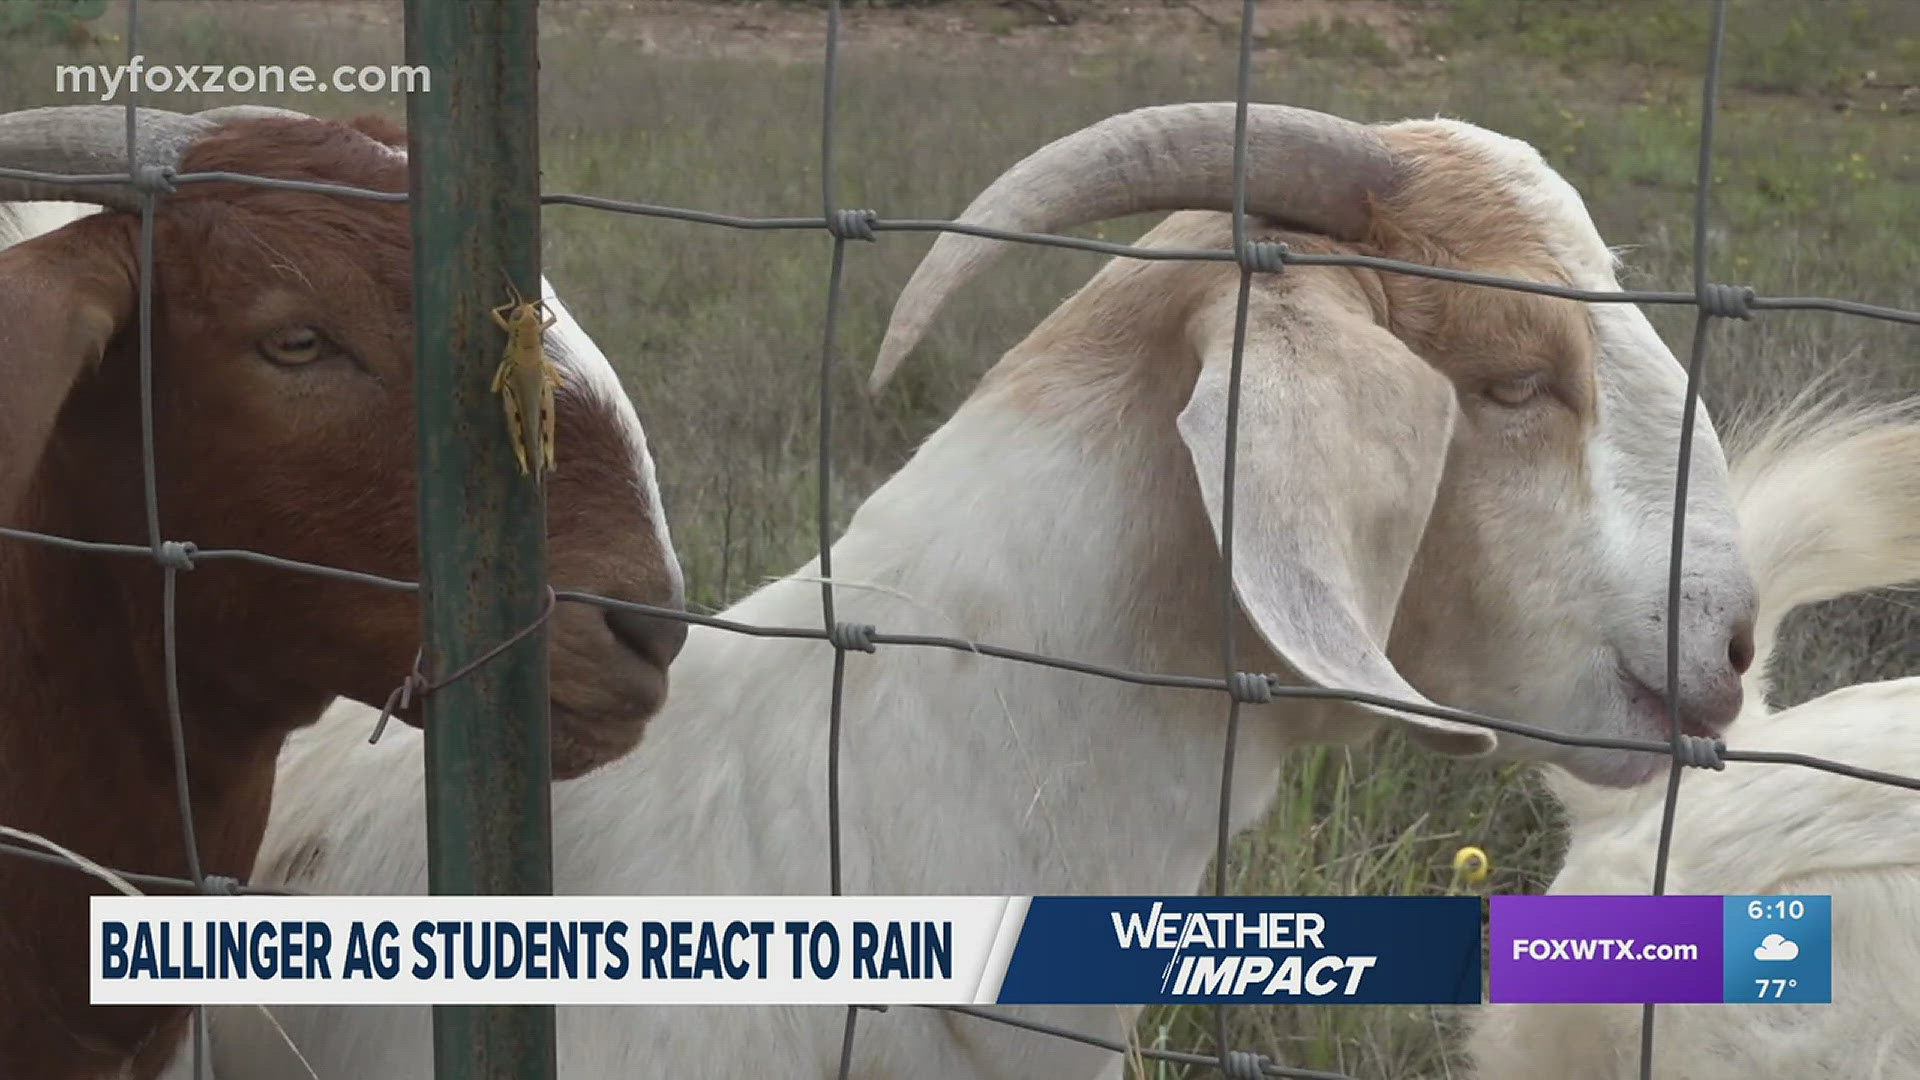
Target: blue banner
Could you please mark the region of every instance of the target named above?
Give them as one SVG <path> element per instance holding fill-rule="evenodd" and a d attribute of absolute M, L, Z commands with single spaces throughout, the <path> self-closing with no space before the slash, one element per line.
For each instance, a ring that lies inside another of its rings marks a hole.
<path fill-rule="evenodd" d="M 337 1005 L 1138 1004 L 1169 1002 L 1472 1004 L 1481 1000 L 1481 906 L 1476 897 L 1267 897 L 781 896 L 518 897 L 100 896 L 90 898 L 90 994 L 93 1004 Z"/>
<path fill-rule="evenodd" d="M 1309 1004 L 1478 1004 L 1481 1000 L 1482 920 L 1477 897 L 1034 897 L 1031 901 L 996 998 L 1002 1004 L 1304 1003 Z"/>

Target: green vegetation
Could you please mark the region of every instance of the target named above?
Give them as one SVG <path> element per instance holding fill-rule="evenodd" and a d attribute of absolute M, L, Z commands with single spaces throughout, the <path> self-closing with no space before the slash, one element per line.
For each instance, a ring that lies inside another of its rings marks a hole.
<path fill-rule="evenodd" d="M 89 33 L 88 24 L 103 14 L 107 6 L 107 0 L 7 0 L 0 7 L 0 41 L 19 41 L 37 43 L 76 43 L 86 40 Z"/>
<path fill-rule="evenodd" d="M 1393 47 L 1374 26 L 1362 20 L 1336 16 L 1331 18 L 1307 20 L 1291 30 L 1262 34 L 1261 41 L 1268 46 L 1285 49 L 1316 58 L 1345 59 L 1386 65 L 1400 58 Z M 1222 37 L 1237 36 L 1237 26 L 1230 29 L 1222 26 Z"/>
<path fill-rule="evenodd" d="M 818 233 L 754 233 L 557 207 L 544 217 L 549 275 L 619 366 L 648 426 L 695 604 L 716 609 L 813 553 L 815 387 L 830 241 Z M 1705 3 L 1681 0 L 1580 4 L 1546 0 L 1459 0 L 1393 5 L 1410 22 L 1388 34 L 1356 14 L 1270 33 L 1256 59 L 1256 96 L 1371 119 L 1448 113 L 1533 141 L 1584 193 L 1604 236 L 1628 246 L 1629 286 L 1687 287 Z M 1711 275 L 1777 295 L 1830 295 L 1919 308 L 1920 140 L 1915 4 L 1908 0 L 1735 0 L 1713 191 Z M 756 56 L 731 38 L 708 54 L 642 45 L 650 20 L 596 5 L 556 3 L 543 49 L 542 126 L 546 188 L 742 214 L 818 214 L 820 65 L 812 46 Z M 1004 167 L 1063 132 L 1135 105 L 1232 96 L 1234 51 L 1206 24 L 1152 52 L 1099 42 L 1127 16 L 1082 17 L 1043 44 L 961 32 L 905 47 L 872 45 L 854 8 L 841 80 L 837 202 L 897 217 L 951 216 Z M 1366 749 L 1301 752 L 1269 823 L 1236 845 L 1230 876 L 1241 892 L 1434 893 L 1449 889 L 1454 849 L 1469 842 L 1491 853 L 1496 874 L 1481 890 L 1537 890 L 1550 875 L 1560 846 L 1549 809 L 1522 771 L 1440 762 L 1391 739 Z M 886 395 L 870 401 L 860 388 L 895 295 L 931 239 L 885 233 L 877 243 L 849 246 L 836 394 L 835 525 L 961 401 L 981 372 L 1096 268 L 1090 255 L 1027 250 L 958 297 Z M 1777 313 L 1715 326 L 1704 392 L 1717 417 L 1791 390 L 1830 370 L 1874 395 L 1920 392 L 1915 331 L 1831 315 Z M 1233 1012 L 1233 1039 L 1290 1064 L 1385 1079 L 1459 1075 L 1444 1051 L 1446 1017 L 1425 1009 L 1274 1007 Z M 359 22 L 328 8 L 304 23 L 227 4 L 150 3 L 144 49 L 155 62 L 399 63 L 398 23 Z M 1783 643 L 1785 701 L 1879 674 L 1920 670 L 1920 620 L 1896 597 L 1833 605 L 1793 620 Z M 0 107 L 53 103 L 53 62 L 121 60 L 98 45 L 56 50 L 0 42 Z M 1210 1048 L 1210 1011 L 1152 1010 L 1138 1031 L 1143 1046 Z M 401 116 L 400 101 L 337 97 L 272 102 L 339 116 L 373 109 Z M 1673 308 L 1649 313 L 1678 354 L 1686 354 L 1693 317 Z M 1133 238 L 1147 221 L 1108 224 L 1108 238 Z M 1148 1066 L 1155 1080 L 1186 1074 Z"/>
<path fill-rule="evenodd" d="M 1421 43 L 1431 51 L 1446 53 L 1482 47 L 1570 65 L 1642 66 L 1667 70 L 1698 71 L 1708 42 L 1712 4 L 1648 0 L 1617 0 L 1606 5 L 1533 0 L 1413 0 L 1411 5 L 1433 16 L 1425 25 Z M 1725 78 L 1731 88 L 1788 93 L 1822 93 L 1845 90 L 1874 72 L 1872 80 L 1911 84 L 1920 76 L 1920 8 L 1877 0 L 1734 0 L 1729 5 Z"/>

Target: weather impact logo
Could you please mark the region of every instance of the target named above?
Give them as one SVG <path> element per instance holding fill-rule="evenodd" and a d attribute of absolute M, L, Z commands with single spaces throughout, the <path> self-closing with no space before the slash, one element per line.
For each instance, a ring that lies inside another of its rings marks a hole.
<path fill-rule="evenodd" d="M 1034 897 L 996 994 L 998 1004 L 1314 1003 L 1319 1004 L 1471 1004 L 1481 1001 L 1482 923 L 1477 897 L 1176 897 L 1135 895 L 1098 897 Z"/>
<path fill-rule="evenodd" d="M 1318 912 L 1266 911 L 1170 911 L 1157 901 L 1145 912 L 1109 912 L 1117 944 L 1123 949 L 1164 950 L 1170 954 L 1161 975 L 1161 993 L 1179 997 L 1229 995 L 1297 996 L 1322 997 L 1332 994 L 1351 997 L 1360 991 L 1365 974 L 1378 962 L 1379 956 L 1329 954 L 1325 945 L 1326 917 Z"/>

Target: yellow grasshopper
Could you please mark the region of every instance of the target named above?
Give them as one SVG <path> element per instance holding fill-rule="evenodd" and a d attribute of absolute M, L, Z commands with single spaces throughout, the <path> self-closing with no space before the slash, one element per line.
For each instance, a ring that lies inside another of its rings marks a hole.
<path fill-rule="evenodd" d="M 513 449 L 524 475 L 555 469 L 555 390 L 559 377 L 558 369 L 546 358 L 543 346 L 544 334 L 558 319 L 544 307 L 544 300 L 524 301 L 509 279 L 507 285 L 512 301 L 491 310 L 491 316 L 507 335 L 505 353 L 492 381 L 491 391 L 502 396 Z"/>

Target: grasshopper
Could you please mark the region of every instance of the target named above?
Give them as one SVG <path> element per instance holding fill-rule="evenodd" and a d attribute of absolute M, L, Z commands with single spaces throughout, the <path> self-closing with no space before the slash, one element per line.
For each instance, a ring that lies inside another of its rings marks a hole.
<path fill-rule="evenodd" d="M 544 307 L 544 300 L 524 301 L 509 279 L 507 286 L 512 301 L 490 310 L 493 319 L 507 335 L 505 353 L 491 383 L 492 392 L 502 395 L 512 445 L 523 475 L 553 470 L 555 463 L 555 390 L 559 376 L 557 369 L 546 357 L 543 346 L 544 334 L 558 319 Z"/>

